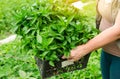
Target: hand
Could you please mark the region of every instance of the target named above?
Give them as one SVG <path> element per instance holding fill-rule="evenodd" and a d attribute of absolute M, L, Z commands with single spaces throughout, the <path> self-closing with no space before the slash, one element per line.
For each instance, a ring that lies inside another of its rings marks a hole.
<path fill-rule="evenodd" d="M 71 50 L 70 55 L 69 57 L 64 57 L 66 56 L 61 57 L 64 59 L 67 59 L 71 61 L 77 61 L 81 59 L 81 58 L 87 54 L 85 45 L 79 45 L 81 46 L 77 46 L 75 49 Z"/>

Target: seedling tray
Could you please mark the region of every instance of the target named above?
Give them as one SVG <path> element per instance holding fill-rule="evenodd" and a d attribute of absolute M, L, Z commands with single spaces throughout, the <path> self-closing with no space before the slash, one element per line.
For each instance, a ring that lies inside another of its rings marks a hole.
<path fill-rule="evenodd" d="M 55 62 L 55 66 L 54 67 L 50 65 L 49 66 L 49 62 L 44 60 L 42 60 L 37 57 L 35 57 L 36 62 L 40 72 L 40 75 L 42 79 L 46 79 L 46 78 L 60 74 L 67 72 L 78 70 L 80 70 L 87 67 L 87 65 L 89 58 L 90 54 L 87 55 L 83 57 L 83 58 L 76 62 L 71 62 L 67 60 L 63 59 L 62 58 L 59 62 Z"/>

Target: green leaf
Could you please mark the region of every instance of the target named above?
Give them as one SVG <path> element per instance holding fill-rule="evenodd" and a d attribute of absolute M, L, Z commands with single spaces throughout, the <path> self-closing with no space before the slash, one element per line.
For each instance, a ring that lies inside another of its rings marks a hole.
<path fill-rule="evenodd" d="M 66 37 L 67 40 L 70 44 L 71 42 L 71 38 L 70 37 Z"/>
<path fill-rule="evenodd" d="M 67 41 L 68 40 L 64 41 L 62 45 L 65 46 L 67 45 Z"/>
<path fill-rule="evenodd" d="M 58 46 L 56 45 L 50 45 L 49 49 L 52 50 L 54 50 L 58 48 Z"/>
<path fill-rule="evenodd" d="M 82 42 L 85 43 L 89 40 L 87 38 L 83 38 Z"/>
<path fill-rule="evenodd" d="M 23 30 L 23 31 L 25 35 L 26 31 L 28 31 L 28 27 L 26 26 L 24 26 L 22 30 Z"/>
<path fill-rule="evenodd" d="M 38 43 L 42 43 L 42 37 L 39 33 L 39 29 L 37 32 L 37 37 L 36 38 Z"/>
<path fill-rule="evenodd" d="M 36 20 L 37 20 L 37 16 L 33 17 L 31 24 L 31 25 L 35 24 Z"/>
<path fill-rule="evenodd" d="M 54 38 L 48 38 L 47 43 L 47 45 L 49 45 L 53 42 Z"/>
<path fill-rule="evenodd" d="M 74 32 L 74 28 L 72 27 L 70 27 L 65 30 L 68 32 Z"/>
<path fill-rule="evenodd" d="M 70 53 L 71 52 L 65 51 L 64 52 L 64 56 L 69 57 Z"/>
<path fill-rule="evenodd" d="M 58 33 L 61 33 L 68 27 L 64 26 L 61 26 L 58 31 L 60 32 Z"/>
<path fill-rule="evenodd" d="M 53 61 L 49 61 L 49 64 L 54 67 L 55 66 Z"/>
<path fill-rule="evenodd" d="M 62 41 L 63 39 L 64 41 L 64 36 L 59 34 L 57 34 L 55 38 Z"/>
<path fill-rule="evenodd" d="M 28 34 L 30 31 L 35 29 L 36 28 L 32 28 L 28 29 L 25 33 L 26 34 Z"/>
<path fill-rule="evenodd" d="M 76 14 L 72 15 L 67 19 L 67 21 L 66 25 L 70 24 L 70 23 L 73 19 L 75 15 Z"/>
<path fill-rule="evenodd" d="M 49 51 L 45 51 L 45 53 L 44 51 L 42 55 L 45 56 L 49 53 Z"/>
<path fill-rule="evenodd" d="M 27 75 L 25 71 L 21 70 L 19 70 L 19 76 L 23 78 L 25 78 Z"/>

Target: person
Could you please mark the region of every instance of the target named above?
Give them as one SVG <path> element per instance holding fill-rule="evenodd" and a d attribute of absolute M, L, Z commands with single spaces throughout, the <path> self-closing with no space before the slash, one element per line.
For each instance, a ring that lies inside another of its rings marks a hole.
<path fill-rule="evenodd" d="M 96 26 L 101 32 L 96 36 L 90 40 L 85 44 L 77 46 L 76 48 L 71 50 L 70 55 L 68 58 L 68 60 L 75 61 L 77 61 L 82 57 L 94 50 L 99 49 L 97 48 L 102 48 L 101 59 L 101 66 L 102 78 L 105 79 L 120 79 L 120 10 L 119 12 L 120 8 L 120 0 L 97 0 L 97 5 L 96 10 L 97 8 Z M 63 58 L 66 58 L 64 55 Z"/>

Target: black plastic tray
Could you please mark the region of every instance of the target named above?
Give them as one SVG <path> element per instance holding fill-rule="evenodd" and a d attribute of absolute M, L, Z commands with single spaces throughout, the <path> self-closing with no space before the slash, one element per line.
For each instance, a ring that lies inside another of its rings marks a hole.
<path fill-rule="evenodd" d="M 36 62 L 39 69 L 41 78 L 44 79 L 45 79 L 52 76 L 60 74 L 67 72 L 74 71 L 75 70 L 79 70 L 85 68 L 86 68 L 90 55 L 90 54 L 87 55 L 83 57 L 83 58 L 76 62 L 70 62 L 67 60 L 60 59 L 62 60 L 58 62 L 55 62 L 55 67 L 49 65 L 48 61 L 42 60 L 37 57 L 35 57 Z"/>

